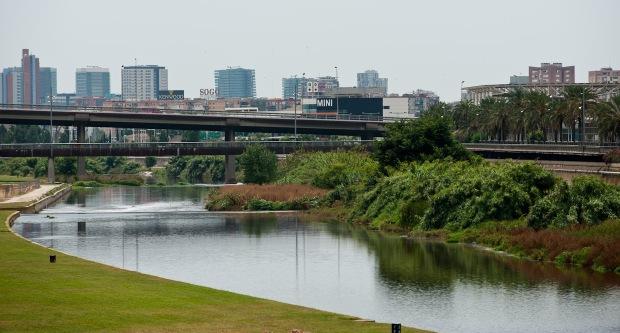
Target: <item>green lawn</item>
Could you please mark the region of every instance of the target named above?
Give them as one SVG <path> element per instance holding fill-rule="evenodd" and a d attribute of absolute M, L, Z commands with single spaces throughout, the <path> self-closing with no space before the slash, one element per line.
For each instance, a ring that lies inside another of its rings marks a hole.
<path fill-rule="evenodd" d="M 290 332 L 293 328 L 307 332 L 390 332 L 389 325 L 382 324 L 355 322 L 346 316 L 251 297 L 173 281 L 122 270 L 61 254 L 27 242 L 11 233 L 4 223 L 0 223 L 0 332 L 30 331 L 51 332 L 116 331 L 147 332 Z M 11 212 L 0 210 L 0 221 L 4 222 Z M 55 264 L 49 264 L 48 254 L 56 254 L 58 258 Z M 420 332 L 413 329 L 403 329 L 403 332 Z"/>
<path fill-rule="evenodd" d="M 20 182 L 33 181 L 34 179 L 35 178 L 29 177 L 25 177 L 6 175 L 0 175 L 0 183 L 5 183 Z"/>

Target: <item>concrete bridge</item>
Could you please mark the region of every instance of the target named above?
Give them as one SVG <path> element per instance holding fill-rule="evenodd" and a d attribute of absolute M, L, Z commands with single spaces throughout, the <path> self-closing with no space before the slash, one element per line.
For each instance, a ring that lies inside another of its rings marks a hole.
<path fill-rule="evenodd" d="M 219 112 L 211 111 L 200 113 L 193 111 L 157 109 L 135 109 L 92 107 L 53 107 L 50 112 L 50 106 L 5 105 L 0 104 L 0 124 L 50 125 L 50 121 L 56 126 L 72 126 L 77 128 L 90 127 L 159 129 L 223 131 L 231 133 L 238 132 L 285 133 L 358 136 L 365 139 L 383 135 L 385 131 L 385 123 L 393 122 L 399 119 L 372 116 L 308 114 L 308 113 L 289 114 L 262 112 Z"/>

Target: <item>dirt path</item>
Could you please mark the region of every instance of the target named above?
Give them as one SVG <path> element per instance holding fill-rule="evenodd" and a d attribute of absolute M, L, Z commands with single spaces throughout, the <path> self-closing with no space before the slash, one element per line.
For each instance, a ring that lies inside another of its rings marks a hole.
<path fill-rule="evenodd" d="M 3 203 L 29 202 L 37 199 L 41 197 L 51 190 L 62 185 L 59 184 L 55 184 L 53 185 L 40 185 L 40 188 L 29 192 L 19 196 L 14 197 L 2 202 Z"/>

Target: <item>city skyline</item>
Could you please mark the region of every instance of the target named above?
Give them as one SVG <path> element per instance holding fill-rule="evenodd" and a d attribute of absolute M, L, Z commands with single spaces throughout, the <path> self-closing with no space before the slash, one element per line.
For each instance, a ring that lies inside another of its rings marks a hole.
<path fill-rule="evenodd" d="M 3 37 L 3 46 L 0 50 L 0 67 L 5 68 L 19 66 L 19 50 L 28 48 L 42 60 L 40 66 L 57 68 L 58 92 L 75 92 L 75 70 L 92 64 L 110 69 L 111 92 L 121 92 L 121 66 L 134 63 L 135 58 L 139 64 L 160 64 L 170 71 L 170 86 L 185 90 L 187 97 L 198 97 L 200 88 L 214 88 L 214 70 L 235 66 L 256 69 L 256 96 L 275 97 L 282 95 L 281 79 L 293 75 L 334 76 L 336 65 L 341 86 L 355 86 L 357 73 L 373 67 L 390 80 L 390 92 L 400 94 L 422 89 L 435 91 L 446 102 L 460 99 L 460 83 L 465 80 L 465 86 L 492 83 L 506 83 L 510 75 L 527 75 L 528 67 L 543 62 L 561 62 L 576 68 L 575 82 L 587 82 L 588 72 L 605 67 L 619 68 L 620 45 L 608 42 L 614 39 L 613 15 L 620 7 L 617 2 L 602 0 L 584 5 L 579 1 L 549 1 L 542 4 L 532 1 L 501 5 L 488 1 L 403 4 L 395 1 L 379 4 L 362 1 L 352 7 L 349 2 L 330 5 L 330 14 L 338 20 L 302 27 L 302 38 L 291 38 L 291 33 L 281 29 L 293 21 L 321 17 L 323 6 L 307 6 L 273 1 L 272 5 L 236 2 L 201 4 L 181 2 L 175 8 L 188 10 L 181 22 L 164 9 L 164 2 L 134 3 L 107 2 L 105 7 L 96 8 L 98 15 L 73 15 L 79 13 L 93 13 L 90 4 L 69 1 L 61 3 L 24 1 L 0 4 L 0 28 L 11 33 Z M 210 16 L 209 20 L 202 19 L 200 13 L 207 9 L 211 11 L 236 11 L 251 31 L 239 28 L 220 33 L 217 27 L 224 23 L 225 17 Z M 361 30 L 338 39 L 338 33 L 348 32 L 355 15 L 365 17 L 391 16 L 369 30 Z M 553 10 L 558 13 L 535 25 L 526 24 L 542 12 Z M 75 19 L 77 24 L 88 24 L 88 29 L 77 30 L 53 22 Z M 130 13 L 144 8 L 151 17 L 135 17 Z M 488 31 L 489 24 L 501 27 L 501 33 Z M 47 13 L 43 17 L 27 14 L 34 10 Z M 277 16 L 282 22 L 278 26 L 268 22 Z M 279 8 L 278 14 L 264 10 L 275 6 Z M 303 12 L 300 18 L 286 13 Z M 272 42 L 275 37 L 282 41 L 281 46 Z M 88 38 L 92 34 L 103 36 L 96 39 Z M 80 43 L 71 43 L 71 38 L 80 39 Z M 551 38 L 544 31 L 555 31 Z M 155 35 L 142 33 L 156 30 Z M 426 15 L 413 15 L 422 12 Z"/>

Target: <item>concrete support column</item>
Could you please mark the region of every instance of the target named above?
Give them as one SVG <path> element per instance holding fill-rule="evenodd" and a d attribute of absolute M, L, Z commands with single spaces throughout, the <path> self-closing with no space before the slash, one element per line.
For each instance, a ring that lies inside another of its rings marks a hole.
<path fill-rule="evenodd" d="M 55 181 L 55 174 L 54 161 L 53 157 L 48 157 L 48 182 L 49 184 L 53 184 Z"/>
<path fill-rule="evenodd" d="M 85 158 L 84 156 L 78 156 L 77 159 L 77 177 L 80 181 L 84 179 L 86 175 Z M 77 142 L 80 143 L 85 143 L 85 127 L 83 126 L 77 126 Z"/>
<path fill-rule="evenodd" d="M 224 180 L 226 184 L 236 184 L 236 174 L 235 170 L 236 162 L 235 164 L 236 159 L 236 155 L 225 155 L 225 178 Z M 235 141 L 235 136 L 234 131 L 230 129 L 225 129 L 225 141 L 230 142 Z"/>

